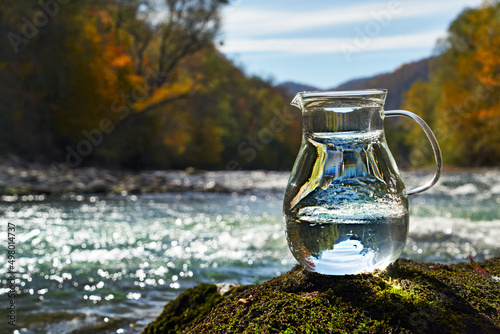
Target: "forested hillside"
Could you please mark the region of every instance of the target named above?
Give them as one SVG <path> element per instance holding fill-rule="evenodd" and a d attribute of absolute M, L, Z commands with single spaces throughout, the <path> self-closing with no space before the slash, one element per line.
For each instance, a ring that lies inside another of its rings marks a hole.
<path fill-rule="evenodd" d="M 388 93 L 385 105 L 385 110 L 399 109 L 401 106 L 402 96 L 412 85 L 416 80 L 428 80 L 429 64 L 432 58 L 426 58 L 422 60 L 402 65 L 393 72 L 378 75 L 368 78 L 357 79 L 347 82 L 336 87 L 333 89 L 340 90 L 362 89 L 373 88 L 384 88 L 388 90 Z"/>
<path fill-rule="evenodd" d="M 384 73 L 370 77 L 354 79 L 341 84 L 335 87 L 330 88 L 327 90 L 351 90 L 364 89 L 383 88 L 388 90 L 385 106 L 386 110 L 395 109 L 400 109 L 403 95 L 417 80 L 428 80 L 430 58 L 426 58 L 421 60 L 402 65 L 392 72 Z M 277 86 L 292 96 L 301 91 L 311 91 L 320 90 L 319 88 L 293 82 L 286 82 Z"/>
<path fill-rule="evenodd" d="M 448 37 L 439 44 L 441 55 L 431 62 L 429 80 L 416 82 L 405 95 L 403 107 L 412 110 L 418 110 L 422 116 L 430 122 L 441 145 L 445 162 L 460 166 L 498 166 L 500 159 L 500 7 L 499 1 L 486 1 L 480 8 L 465 10 L 449 27 Z M 407 138 L 407 144 L 411 146 L 412 154 L 416 160 L 425 160 L 429 149 L 421 145 L 424 140 L 420 132 L 413 130 Z"/>
<path fill-rule="evenodd" d="M 293 161 L 300 141 L 300 114 L 289 107 L 289 97 L 258 77 L 247 77 L 215 49 L 213 40 L 220 26 L 220 7 L 227 1 L 165 1 L 166 7 L 158 8 L 155 1 L 125 0 L 91 1 L 38 1 L 0 2 L 0 155 L 14 154 L 28 160 L 50 163 L 59 162 L 70 168 L 94 164 L 112 167 L 141 168 L 184 168 L 188 166 L 209 169 L 261 168 L 274 169 L 288 168 Z"/>

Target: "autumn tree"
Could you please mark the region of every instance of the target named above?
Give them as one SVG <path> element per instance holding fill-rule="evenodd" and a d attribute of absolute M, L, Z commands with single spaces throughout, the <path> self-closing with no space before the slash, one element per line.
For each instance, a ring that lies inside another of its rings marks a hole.
<path fill-rule="evenodd" d="M 0 12 L 9 18 L 6 28 L 9 32 L 0 56 L 7 64 L 0 74 L 2 85 L 2 98 L 17 101 L 12 104 L 3 104 L 2 114 L 11 115 L 11 125 L 16 127 L 29 138 L 34 141 L 25 146 L 18 145 L 16 153 L 24 153 L 36 155 L 44 154 L 47 159 L 57 160 L 62 156 L 72 155 L 67 162 L 71 165 L 79 165 L 82 157 L 89 155 L 102 140 L 102 132 L 113 128 L 119 117 L 112 109 L 113 101 L 120 97 L 121 92 L 129 90 L 138 81 L 133 72 L 133 63 L 124 46 L 116 42 L 114 32 L 111 28 L 112 18 L 97 2 L 70 2 L 46 8 L 36 3 L 23 0 L 13 5 L 3 3 Z M 79 157 L 70 152 L 78 151 Z M 101 131 L 100 135 L 96 137 L 96 131 Z"/>
<path fill-rule="evenodd" d="M 500 79 L 500 6 L 499 1 L 486 1 L 478 9 L 467 9 L 450 25 L 447 38 L 440 43 L 441 55 L 435 60 L 431 70 L 430 79 L 428 83 L 417 82 L 407 94 L 404 107 L 422 112 L 432 116 L 435 133 L 442 147 L 445 161 L 464 166 L 496 165 L 500 159 Z M 419 149 L 416 143 L 414 150 Z"/>
<path fill-rule="evenodd" d="M 300 119 L 298 111 L 294 117 L 288 112 L 290 99 L 267 82 L 257 77 L 248 77 L 219 52 L 212 41 L 220 26 L 220 7 L 227 1 L 205 0 L 167 0 L 159 8 L 156 0 L 89 0 L 74 2 L 53 1 L 40 3 L 26 0 L 14 2 L 0 1 L 0 154 L 13 153 L 32 160 L 58 161 L 70 167 L 92 164 L 133 168 L 184 168 L 188 166 L 211 169 L 266 168 L 289 168 L 295 157 L 300 142 Z M 48 2 L 52 7 L 44 8 Z"/>
<path fill-rule="evenodd" d="M 100 127 L 100 123 L 104 120 L 107 128 L 115 129 L 124 120 L 133 120 L 135 115 L 152 110 L 192 90 L 194 79 L 178 68 L 182 59 L 208 45 L 219 27 L 218 7 L 223 1 L 165 1 L 164 17 L 152 18 L 153 2 L 134 0 L 96 1 L 91 0 L 65 3 L 54 1 L 51 6 L 26 0 L 15 2 L 1 2 L 0 7 L 2 37 L 0 55 L 0 98 L 2 102 L 5 133 L 13 126 L 21 133 L 29 133 L 26 139 L 15 142 L 6 135 L 4 139 L 4 148 L 20 154 L 38 154 L 42 152 L 50 159 L 56 159 L 78 149 L 76 145 L 83 141 L 90 141 L 85 135 Z M 94 151 L 95 147 L 84 147 L 81 151 Z"/>
<path fill-rule="evenodd" d="M 162 4 L 152 0 L 124 0 L 115 2 L 113 7 L 118 35 L 129 44 L 129 52 L 133 60 L 136 74 L 151 82 L 147 83 L 148 90 L 146 95 L 133 102 L 138 102 L 135 106 L 135 113 L 145 113 L 160 107 L 181 96 L 186 96 L 196 88 L 195 84 L 199 77 L 188 76 L 179 67 L 183 60 L 204 48 L 212 46 L 212 42 L 219 30 L 220 24 L 220 6 L 229 2 L 224 0 L 165 0 Z"/>

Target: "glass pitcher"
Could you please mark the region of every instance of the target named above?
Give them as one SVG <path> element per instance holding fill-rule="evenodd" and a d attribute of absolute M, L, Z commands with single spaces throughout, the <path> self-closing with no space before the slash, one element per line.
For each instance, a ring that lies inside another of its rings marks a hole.
<path fill-rule="evenodd" d="M 405 245 L 409 226 L 408 196 L 427 190 L 437 182 L 441 173 L 442 161 L 440 149 L 433 133 L 420 117 L 408 111 L 399 110 L 383 111 L 387 90 L 381 89 L 351 91 L 303 92 L 296 95 L 291 104 L 301 109 L 303 117 L 303 133 L 302 144 L 289 179 L 284 200 L 284 212 L 288 245 L 295 258 L 307 270 L 329 275 L 357 274 L 385 268 L 399 257 Z M 436 170 L 432 179 L 427 184 L 407 191 L 386 141 L 384 131 L 384 120 L 386 116 L 406 116 L 412 118 L 422 127 L 433 147 L 436 163 Z"/>

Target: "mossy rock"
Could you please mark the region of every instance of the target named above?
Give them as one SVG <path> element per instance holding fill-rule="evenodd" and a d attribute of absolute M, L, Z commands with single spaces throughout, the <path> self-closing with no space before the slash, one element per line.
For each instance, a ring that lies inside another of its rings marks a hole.
<path fill-rule="evenodd" d="M 326 276 L 310 273 L 297 266 L 287 273 L 262 284 L 235 288 L 221 297 L 215 285 L 203 284 L 188 290 L 166 306 L 162 314 L 144 329 L 143 333 L 500 333 L 500 256 L 479 264 L 489 275 L 466 263 L 446 265 L 400 259 L 383 271 L 367 274 L 344 276 Z"/>

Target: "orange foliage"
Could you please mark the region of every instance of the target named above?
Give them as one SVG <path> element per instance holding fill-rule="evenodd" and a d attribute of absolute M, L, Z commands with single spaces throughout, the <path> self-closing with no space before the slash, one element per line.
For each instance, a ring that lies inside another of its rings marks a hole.
<path fill-rule="evenodd" d="M 500 159 L 500 22 L 500 3 L 496 1 L 486 1 L 481 7 L 464 11 L 450 26 L 449 48 L 439 56 L 430 75 L 430 81 L 425 84 L 427 93 L 419 98 L 435 101 L 429 106 L 436 119 L 434 127 L 437 129 L 445 160 L 450 163 L 469 165 L 486 165 L 497 164 Z M 416 98 L 416 94 L 422 88 L 414 84 L 408 95 Z"/>

